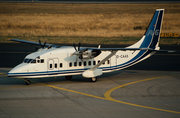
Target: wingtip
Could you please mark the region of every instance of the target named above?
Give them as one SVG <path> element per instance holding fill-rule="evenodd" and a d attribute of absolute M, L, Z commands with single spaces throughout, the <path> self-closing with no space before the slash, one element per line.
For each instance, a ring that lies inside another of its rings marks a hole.
<path fill-rule="evenodd" d="M 175 50 L 169 50 L 168 53 L 170 53 L 177 52 Z"/>

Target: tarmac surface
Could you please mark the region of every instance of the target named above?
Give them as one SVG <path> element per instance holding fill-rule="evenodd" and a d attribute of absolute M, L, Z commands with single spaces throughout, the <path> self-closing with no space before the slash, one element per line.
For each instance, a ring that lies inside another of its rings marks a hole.
<path fill-rule="evenodd" d="M 93 83 L 79 75 L 80 76 L 73 76 L 72 81 L 67 81 L 64 77 L 50 78 L 32 79 L 32 85 L 25 85 L 24 81 L 20 79 L 6 77 L 6 73 L 15 65 L 22 62 L 22 61 L 26 55 L 34 50 L 33 46 L 18 44 L 16 44 L 0 44 L 0 66 L 1 64 L 0 73 L 0 118 L 33 118 L 41 117 L 46 118 L 46 117 L 55 118 L 93 118 L 115 118 L 119 117 L 126 118 L 161 118 L 159 117 L 168 118 L 170 117 L 175 118 L 180 118 L 180 71 L 179 67 L 180 63 L 180 59 L 179 46 L 160 46 L 164 49 L 177 50 L 177 52 L 168 54 L 164 53 L 158 53 L 148 59 L 143 61 L 132 67 L 123 70 L 105 74 L 99 77 L 97 82 Z"/>

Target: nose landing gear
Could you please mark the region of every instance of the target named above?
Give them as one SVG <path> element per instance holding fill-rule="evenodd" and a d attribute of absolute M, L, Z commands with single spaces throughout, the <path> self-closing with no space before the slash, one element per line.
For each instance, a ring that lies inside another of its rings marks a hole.
<path fill-rule="evenodd" d="M 26 79 L 24 79 L 26 85 L 30 85 L 31 83 L 31 81 Z"/>

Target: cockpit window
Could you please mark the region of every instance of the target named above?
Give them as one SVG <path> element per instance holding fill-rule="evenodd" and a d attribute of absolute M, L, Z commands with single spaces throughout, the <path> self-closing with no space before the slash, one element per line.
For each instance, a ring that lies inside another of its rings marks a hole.
<path fill-rule="evenodd" d="M 44 63 L 44 59 L 36 59 L 38 58 L 34 59 L 25 58 L 23 62 L 26 63 Z"/>
<path fill-rule="evenodd" d="M 27 63 L 29 59 L 24 59 L 24 61 L 22 62 Z"/>
<path fill-rule="evenodd" d="M 36 63 L 36 62 L 35 58 L 31 63 Z"/>
<path fill-rule="evenodd" d="M 41 59 L 41 63 L 44 63 L 44 59 Z"/>
<path fill-rule="evenodd" d="M 30 59 L 26 58 L 26 60 L 25 58 L 23 62 L 25 63 L 29 63 L 34 59 Z"/>

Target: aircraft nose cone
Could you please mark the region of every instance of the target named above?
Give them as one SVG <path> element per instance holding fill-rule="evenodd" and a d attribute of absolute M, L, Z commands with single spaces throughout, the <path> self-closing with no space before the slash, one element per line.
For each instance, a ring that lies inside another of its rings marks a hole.
<path fill-rule="evenodd" d="M 22 70 L 25 65 L 26 64 L 20 64 L 14 68 L 7 73 L 7 76 L 10 77 L 17 77 L 20 73 L 21 75 Z"/>
<path fill-rule="evenodd" d="M 15 72 L 13 68 L 12 70 L 10 70 L 7 74 L 8 77 L 13 77 L 15 75 L 16 71 Z"/>
<path fill-rule="evenodd" d="M 11 77 L 11 73 L 7 73 L 7 77 Z"/>

